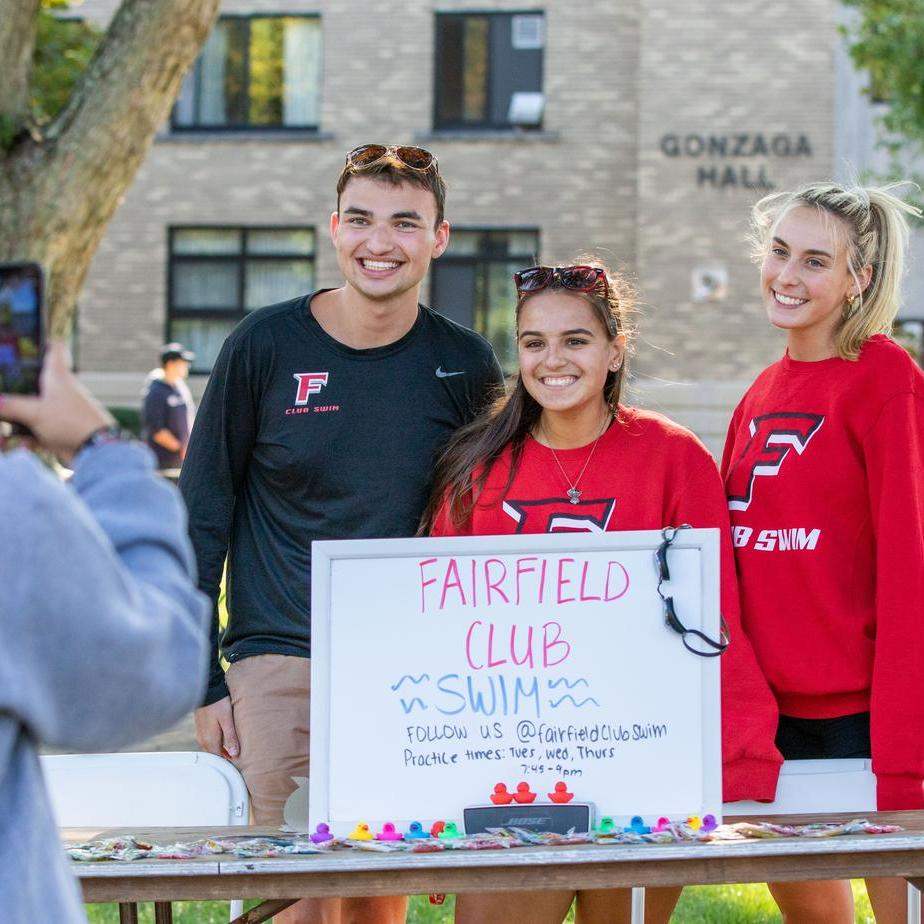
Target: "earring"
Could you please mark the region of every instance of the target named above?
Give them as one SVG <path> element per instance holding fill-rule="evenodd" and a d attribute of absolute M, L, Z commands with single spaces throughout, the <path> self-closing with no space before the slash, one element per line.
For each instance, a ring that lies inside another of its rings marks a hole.
<path fill-rule="evenodd" d="M 613 364 L 609 367 L 611 371 L 615 372 L 619 370 L 621 367 L 621 362 L 616 362 L 618 363 Z"/>

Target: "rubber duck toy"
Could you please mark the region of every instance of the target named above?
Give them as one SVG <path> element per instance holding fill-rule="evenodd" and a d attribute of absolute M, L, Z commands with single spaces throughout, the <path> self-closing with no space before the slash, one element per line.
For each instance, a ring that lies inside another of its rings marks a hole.
<path fill-rule="evenodd" d="M 404 835 L 396 829 L 394 824 L 390 822 L 384 823 L 381 831 L 375 835 L 375 839 L 381 841 L 398 841 L 403 840 Z"/>
<path fill-rule="evenodd" d="M 333 840 L 333 836 L 330 832 L 329 825 L 325 823 L 319 823 L 316 828 L 316 832 L 310 835 L 310 839 L 313 843 L 318 844 Z"/>
<path fill-rule="evenodd" d="M 707 833 L 713 831 L 717 828 L 717 822 L 715 816 L 712 814 L 708 814 L 702 817 L 702 831 Z"/>
<path fill-rule="evenodd" d="M 373 835 L 369 829 L 369 825 L 366 823 L 358 823 L 352 832 L 348 835 L 347 839 L 357 841 L 365 841 L 373 839 Z"/>
<path fill-rule="evenodd" d="M 633 816 L 630 820 L 629 826 L 624 828 L 625 833 L 646 834 L 651 832 L 650 826 L 645 826 L 642 816 Z"/>
<path fill-rule="evenodd" d="M 548 794 L 549 800 L 554 803 L 563 804 L 569 802 L 574 798 L 573 793 L 568 792 L 566 784 L 560 781 L 555 784 L 553 792 Z"/>
<path fill-rule="evenodd" d="M 444 821 L 437 821 L 433 823 L 430 829 L 430 836 L 434 838 L 438 837 L 442 833 L 446 826 Z"/>
<path fill-rule="evenodd" d="M 528 783 L 524 782 L 517 783 L 516 793 L 513 796 L 514 800 L 520 804 L 528 804 L 534 802 L 536 798 L 536 794 L 530 791 Z"/>
<path fill-rule="evenodd" d="M 702 826 L 702 820 L 699 816 L 695 815 L 690 815 L 686 820 L 686 824 L 694 831 L 698 831 Z"/>
<path fill-rule="evenodd" d="M 620 832 L 613 819 L 608 816 L 603 816 L 600 820 L 594 832 L 599 835 L 613 835 Z"/>
<path fill-rule="evenodd" d="M 413 821 L 410 825 L 408 830 L 405 835 L 405 840 L 418 839 L 428 839 L 430 835 L 423 827 L 420 821 Z"/>
<path fill-rule="evenodd" d="M 508 791 L 505 783 L 500 782 L 494 785 L 494 789 L 490 797 L 491 802 L 497 805 L 506 805 L 511 803 L 514 799 L 514 795 Z"/>
<path fill-rule="evenodd" d="M 663 816 L 658 818 L 656 824 L 652 827 L 652 831 L 657 832 L 663 832 L 671 829 L 671 823 L 669 818 Z"/>
<path fill-rule="evenodd" d="M 462 834 L 458 829 L 456 822 L 446 822 L 443 830 L 439 833 L 438 838 L 445 840 L 449 840 L 461 838 Z"/>

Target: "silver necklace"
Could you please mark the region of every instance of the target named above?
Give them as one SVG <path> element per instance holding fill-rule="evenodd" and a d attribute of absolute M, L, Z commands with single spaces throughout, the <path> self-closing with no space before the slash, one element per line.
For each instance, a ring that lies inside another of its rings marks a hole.
<path fill-rule="evenodd" d="M 549 440 L 548 436 L 540 423 L 540 429 L 555 460 L 568 486 L 567 495 L 571 504 L 576 505 L 580 502 L 582 492 L 577 487 L 590 462 L 598 443 L 612 421 L 612 415 L 607 415 L 600 433 L 594 442 L 582 468 L 573 483 L 569 478 Z"/>

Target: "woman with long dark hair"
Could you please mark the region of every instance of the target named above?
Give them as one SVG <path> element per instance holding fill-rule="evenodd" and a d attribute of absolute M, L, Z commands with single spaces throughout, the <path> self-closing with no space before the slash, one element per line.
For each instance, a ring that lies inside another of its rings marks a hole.
<path fill-rule="evenodd" d="M 516 274 L 518 372 L 512 391 L 487 414 L 458 433 L 438 464 L 434 492 L 420 531 L 438 535 L 490 535 L 587 530 L 643 530 L 683 524 L 721 528 L 722 608 L 732 642 L 722 658 L 723 780 L 725 800 L 774 798 L 780 758 L 772 742 L 777 718 L 772 696 L 756 667 L 749 644 L 741 633 L 727 510 L 717 467 L 695 435 L 660 415 L 620 404 L 631 330 L 632 291 L 626 280 L 598 264 L 561 267 L 534 267 Z M 575 897 L 575 890 L 459 895 L 456 921 L 519 920 L 559 924 Z M 630 891 L 625 890 L 586 890 L 577 893 L 578 922 L 630 921 Z M 667 921 L 680 889 L 652 889 L 647 894 L 646 921 Z"/>
<path fill-rule="evenodd" d="M 872 757 L 879 810 L 924 809 L 924 643 L 920 607 L 924 596 L 924 375 L 904 349 L 887 336 L 897 312 L 909 215 L 917 211 L 885 189 L 814 184 L 766 197 L 754 207 L 753 219 L 763 301 L 771 324 L 787 333 L 786 355 L 759 375 L 736 409 L 730 426 L 722 466 L 733 528 L 744 623 L 780 708 L 777 746 L 786 759 Z M 849 882 L 773 883 L 769 886 L 787 922 L 835 924 L 855 920 Z M 903 880 L 866 880 L 877 922 L 904 922 L 906 887 Z"/>

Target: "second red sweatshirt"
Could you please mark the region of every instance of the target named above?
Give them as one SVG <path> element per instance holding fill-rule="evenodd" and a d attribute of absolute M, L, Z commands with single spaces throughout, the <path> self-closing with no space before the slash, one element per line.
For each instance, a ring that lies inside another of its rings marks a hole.
<path fill-rule="evenodd" d="M 796 362 L 786 356 L 763 372 L 742 399 L 731 421 L 722 467 L 731 515 L 745 629 L 784 716 L 819 719 L 870 711 L 872 754 L 880 810 L 924 808 L 924 633 L 921 628 L 924 599 L 924 375 L 901 347 L 882 335 L 868 340 L 856 362 L 836 358 L 815 362 Z"/>

